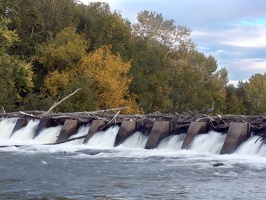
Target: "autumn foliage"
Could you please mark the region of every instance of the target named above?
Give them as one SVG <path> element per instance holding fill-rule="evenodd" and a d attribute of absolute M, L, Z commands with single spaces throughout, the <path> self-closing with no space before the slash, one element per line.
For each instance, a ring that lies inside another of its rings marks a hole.
<path fill-rule="evenodd" d="M 111 46 L 104 46 L 89 54 L 82 59 L 79 68 L 78 66 L 79 71 L 84 73 L 85 76 L 93 82 L 93 89 L 96 93 L 98 98 L 97 107 L 102 109 L 111 108 L 115 108 L 125 106 L 132 106 L 133 102 L 130 98 L 129 90 L 129 86 L 132 80 L 128 73 L 131 66 L 130 62 L 123 62 L 119 54 L 115 55 L 111 54 Z"/>
<path fill-rule="evenodd" d="M 255 74 L 246 82 L 239 81 L 238 86 L 228 85 L 228 73 L 226 67 L 219 67 L 214 57 L 205 55 L 195 49 L 195 44 L 191 38 L 191 29 L 185 26 L 176 25 L 174 20 L 165 20 L 161 14 L 144 10 L 137 14 L 137 22 L 133 24 L 122 17 L 120 13 L 116 11 L 112 12 L 109 4 L 97 2 L 84 5 L 74 0 L 62 0 L 58 1 L 48 0 L 14 0 L 0 2 L 0 94 L 0 107 L 6 111 L 27 110 L 46 110 L 57 100 L 73 92 L 78 88 L 83 88 L 79 92 L 63 103 L 56 107 L 55 111 L 66 112 L 87 111 L 130 106 L 124 113 L 150 113 L 155 111 L 177 113 L 206 113 L 207 109 L 214 105 L 214 113 L 245 114 L 258 114 L 266 112 L 266 89 L 266 74 Z"/>

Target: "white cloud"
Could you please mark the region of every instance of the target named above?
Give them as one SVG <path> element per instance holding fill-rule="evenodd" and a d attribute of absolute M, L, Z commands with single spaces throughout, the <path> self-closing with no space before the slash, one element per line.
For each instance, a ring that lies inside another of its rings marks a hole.
<path fill-rule="evenodd" d="M 229 30 L 225 31 L 226 37 L 222 42 L 223 44 L 240 47 L 255 48 L 262 48 L 266 47 L 266 26 L 264 25 L 260 25 L 259 27 L 255 26 L 242 27 L 240 28 Z"/>
<path fill-rule="evenodd" d="M 230 80 L 228 83 L 228 85 L 231 84 L 235 86 L 236 87 L 237 87 L 239 80 Z M 244 82 L 247 80 L 242 80 Z"/>
<path fill-rule="evenodd" d="M 266 60 L 264 60 L 260 58 L 252 58 L 250 59 L 245 59 L 233 61 L 232 62 L 229 66 L 231 68 L 237 69 L 237 71 L 245 72 L 249 72 L 251 73 L 255 71 L 262 73 L 266 72 Z"/>

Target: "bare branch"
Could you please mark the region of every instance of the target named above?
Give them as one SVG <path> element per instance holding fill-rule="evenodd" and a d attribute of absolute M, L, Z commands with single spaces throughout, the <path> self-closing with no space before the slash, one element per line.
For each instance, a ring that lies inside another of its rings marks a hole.
<path fill-rule="evenodd" d="M 75 94 L 80 90 L 82 89 L 80 88 L 77 89 L 77 90 L 65 97 L 61 100 L 58 102 L 54 103 L 54 104 L 48 111 L 43 114 L 43 116 L 47 115 L 57 106 L 67 99 Z"/>
<path fill-rule="evenodd" d="M 111 120 L 102 128 L 100 129 L 102 130 L 108 126 L 117 116 L 120 112 L 120 109 Z"/>

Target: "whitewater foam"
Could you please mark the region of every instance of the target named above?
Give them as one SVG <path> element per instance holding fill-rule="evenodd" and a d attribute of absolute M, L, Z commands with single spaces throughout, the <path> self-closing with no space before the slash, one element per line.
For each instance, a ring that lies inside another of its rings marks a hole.
<path fill-rule="evenodd" d="M 53 153 L 56 152 L 62 153 L 76 152 L 79 156 L 81 150 L 85 150 L 100 149 L 100 155 L 85 155 L 83 156 L 98 157 L 102 156 L 119 157 L 136 157 L 143 158 L 157 156 L 155 157 L 161 156 L 165 158 L 184 158 L 187 160 L 205 160 L 210 163 L 221 162 L 225 162 L 233 164 L 237 162 L 243 162 L 258 163 L 266 164 L 266 145 L 257 136 L 253 136 L 239 146 L 234 154 L 228 155 L 219 155 L 221 149 L 225 139 L 225 134 L 212 131 L 206 134 L 200 134 L 194 139 L 189 150 L 184 150 L 180 148 L 186 134 L 176 135 L 172 135 L 161 141 L 156 149 L 148 150 L 144 149 L 148 139 L 148 137 L 140 132 L 136 132 L 126 139 L 122 144 L 117 147 L 114 147 L 115 139 L 119 129 L 119 126 L 112 127 L 105 131 L 98 132 L 89 140 L 87 144 L 83 144 L 83 139 L 73 141 L 58 145 L 41 145 L 55 142 L 62 128 L 62 125 L 43 129 L 36 138 L 32 139 L 35 130 L 40 121 L 36 120 L 30 120 L 27 126 L 17 131 L 9 138 L 17 119 L 13 118 L 14 119 L 1 119 L 0 124 L 0 144 L 4 146 L 19 144 L 11 147 L 0 148 L 0 151 L 18 151 L 26 153 L 49 152 Z M 90 126 L 81 126 L 78 130 L 77 134 L 71 136 L 70 139 L 88 134 Z M 108 150 L 107 152 L 103 152 L 103 150 Z"/>
<path fill-rule="evenodd" d="M 17 118 L 4 118 L 6 119 L 2 119 L 0 122 L 0 139 L 6 139 L 10 138 L 10 136 L 15 125 L 17 120 Z"/>

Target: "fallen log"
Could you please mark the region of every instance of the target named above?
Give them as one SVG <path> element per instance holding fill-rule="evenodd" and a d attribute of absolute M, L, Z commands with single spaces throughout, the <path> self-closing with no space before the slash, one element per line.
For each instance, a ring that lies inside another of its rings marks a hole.
<path fill-rule="evenodd" d="M 81 136 L 65 140 L 57 142 L 49 143 L 41 144 L 37 144 L 40 145 L 55 145 L 65 143 L 76 140 L 85 138 L 86 136 L 87 135 L 82 135 L 84 136 Z M 19 145 L 15 144 L 13 145 L 4 145 L 0 146 L 0 148 L 12 147 L 16 147 L 29 146 L 33 146 L 31 145 L 25 145 L 27 144 L 23 145 Z"/>
<path fill-rule="evenodd" d="M 62 99 L 58 102 L 54 103 L 52 107 L 46 112 L 43 114 L 43 116 L 48 115 L 55 107 L 59 105 L 64 101 L 75 94 L 82 89 L 80 88 L 79 88 L 72 93 Z"/>
<path fill-rule="evenodd" d="M 64 143 L 76 140 L 85 138 L 87 135 L 88 134 L 81 136 L 69 139 L 57 142 L 44 144 L 42 145 L 55 145 Z"/>

